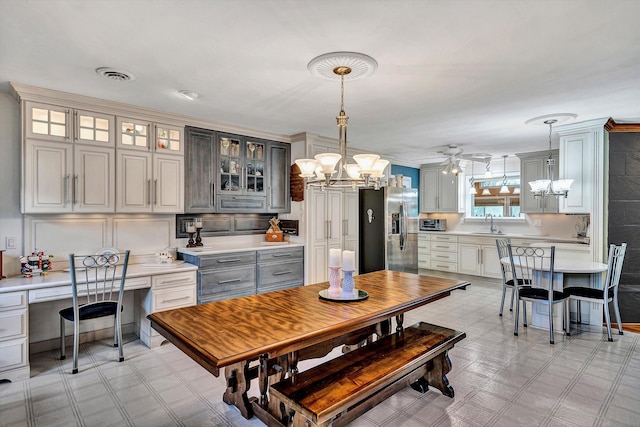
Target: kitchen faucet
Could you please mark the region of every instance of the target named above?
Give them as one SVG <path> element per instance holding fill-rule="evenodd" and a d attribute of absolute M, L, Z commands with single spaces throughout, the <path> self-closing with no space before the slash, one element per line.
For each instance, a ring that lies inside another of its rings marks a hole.
<path fill-rule="evenodd" d="M 498 232 L 498 228 L 495 226 L 494 225 L 493 218 L 495 217 L 491 214 L 486 214 L 485 219 L 485 223 L 488 217 L 490 220 L 490 232 L 493 233 Z"/>

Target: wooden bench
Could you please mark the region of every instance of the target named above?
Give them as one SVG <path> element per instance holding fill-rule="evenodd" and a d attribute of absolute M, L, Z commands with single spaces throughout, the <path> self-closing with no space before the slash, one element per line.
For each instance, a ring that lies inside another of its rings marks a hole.
<path fill-rule="evenodd" d="M 271 385 L 270 398 L 279 401 L 281 413 L 280 423 L 287 426 L 340 426 L 344 425 L 408 385 L 424 394 L 430 385 L 438 389 L 445 395 L 453 398 L 454 392 L 446 377 L 452 366 L 446 352 L 465 337 L 465 333 L 426 323 L 420 322 L 315 367 Z"/>

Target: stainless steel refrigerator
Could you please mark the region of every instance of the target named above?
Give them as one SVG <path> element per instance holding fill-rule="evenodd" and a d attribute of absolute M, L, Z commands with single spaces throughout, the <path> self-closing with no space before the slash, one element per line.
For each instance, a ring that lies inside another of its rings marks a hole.
<path fill-rule="evenodd" d="M 360 190 L 359 205 L 360 213 L 359 272 L 363 273 L 385 269 L 415 273 L 418 272 L 417 252 L 418 212 L 418 189 L 393 188 L 385 187 L 379 190 Z"/>

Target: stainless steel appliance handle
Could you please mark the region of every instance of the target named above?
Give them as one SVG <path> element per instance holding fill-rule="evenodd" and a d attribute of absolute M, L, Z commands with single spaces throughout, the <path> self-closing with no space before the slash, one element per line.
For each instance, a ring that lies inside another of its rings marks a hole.
<path fill-rule="evenodd" d="M 400 250 L 403 251 L 405 247 L 405 219 L 404 202 L 401 202 L 399 206 L 399 236 Z"/>

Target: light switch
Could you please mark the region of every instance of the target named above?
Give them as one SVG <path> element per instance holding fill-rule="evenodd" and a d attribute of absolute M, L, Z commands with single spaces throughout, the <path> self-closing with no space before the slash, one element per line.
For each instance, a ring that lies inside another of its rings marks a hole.
<path fill-rule="evenodd" d="M 16 249 L 16 237 L 12 236 L 8 237 L 6 237 L 6 249 Z"/>

